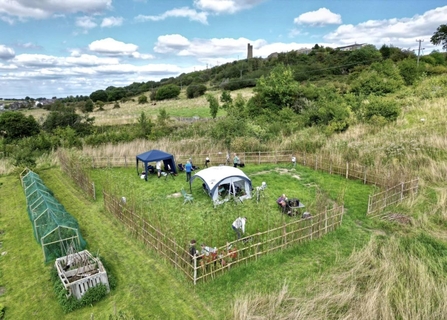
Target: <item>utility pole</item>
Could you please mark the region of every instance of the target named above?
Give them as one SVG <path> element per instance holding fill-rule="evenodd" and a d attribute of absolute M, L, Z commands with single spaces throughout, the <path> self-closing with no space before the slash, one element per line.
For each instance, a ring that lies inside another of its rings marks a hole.
<path fill-rule="evenodd" d="M 421 49 L 421 42 L 425 41 L 423 40 L 417 40 L 415 41 L 419 43 L 418 50 L 417 63 L 417 67 L 419 67 L 419 61 Z"/>

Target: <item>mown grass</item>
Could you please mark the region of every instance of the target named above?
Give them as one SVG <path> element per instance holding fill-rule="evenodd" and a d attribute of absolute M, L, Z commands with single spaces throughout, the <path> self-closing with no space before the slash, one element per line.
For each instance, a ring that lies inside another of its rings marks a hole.
<path fill-rule="evenodd" d="M 0 258 L 2 267 L 0 284 L 6 291 L 0 300 L 6 307 L 6 319 L 24 319 L 28 318 L 41 319 L 89 319 L 91 315 L 96 319 L 105 319 L 119 311 L 125 311 L 139 319 L 175 319 L 179 318 L 200 319 L 216 318 L 215 314 L 197 297 L 192 287 L 171 268 L 167 266 L 152 252 L 133 241 L 122 228 L 106 216 L 102 209 L 101 202 L 91 202 L 86 200 L 58 168 L 38 172 L 46 185 L 54 192 L 56 197 L 79 222 L 82 235 L 88 240 L 88 249 L 103 256 L 111 266 L 118 282 L 117 287 L 106 299 L 93 306 L 65 315 L 56 300 L 50 281 L 49 265 L 44 265 L 42 251 L 33 236 L 31 223 L 27 216 L 25 199 L 18 177 L 8 176 L 0 177 L 2 196 L 0 202 L 2 213 L 0 219 L 2 229 L 5 233 L 2 237 L 2 250 L 8 253 Z"/>

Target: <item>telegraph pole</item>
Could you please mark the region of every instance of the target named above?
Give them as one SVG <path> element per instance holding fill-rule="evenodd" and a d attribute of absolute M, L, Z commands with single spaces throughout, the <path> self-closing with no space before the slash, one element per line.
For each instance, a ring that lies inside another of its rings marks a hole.
<path fill-rule="evenodd" d="M 417 40 L 415 41 L 419 43 L 418 51 L 417 62 L 417 67 L 419 66 L 419 62 L 421 47 L 421 43 L 425 40 Z"/>

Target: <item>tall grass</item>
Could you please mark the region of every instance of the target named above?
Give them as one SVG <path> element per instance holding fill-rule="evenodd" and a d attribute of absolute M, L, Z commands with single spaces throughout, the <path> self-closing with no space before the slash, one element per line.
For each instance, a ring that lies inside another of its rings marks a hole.
<path fill-rule="evenodd" d="M 255 293 L 237 298 L 234 303 L 233 319 L 372 319 L 443 319 L 447 311 L 447 302 L 444 297 L 447 292 L 447 282 L 444 277 L 447 248 L 435 240 L 425 236 L 399 238 L 395 237 L 386 238 L 374 236 L 365 248 L 355 251 L 340 267 L 332 271 L 333 276 L 323 277 L 309 284 L 309 288 L 300 294 L 291 294 L 288 287 L 293 284 L 285 284 L 281 290 L 269 295 Z"/>

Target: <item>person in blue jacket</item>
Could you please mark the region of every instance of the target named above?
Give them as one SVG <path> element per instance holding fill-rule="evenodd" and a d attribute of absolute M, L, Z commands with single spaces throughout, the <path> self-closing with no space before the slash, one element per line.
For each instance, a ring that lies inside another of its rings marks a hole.
<path fill-rule="evenodd" d="M 192 168 L 191 162 L 188 160 L 185 165 L 186 178 L 186 182 L 189 182 L 191 178 L 191 174 Z"/>

